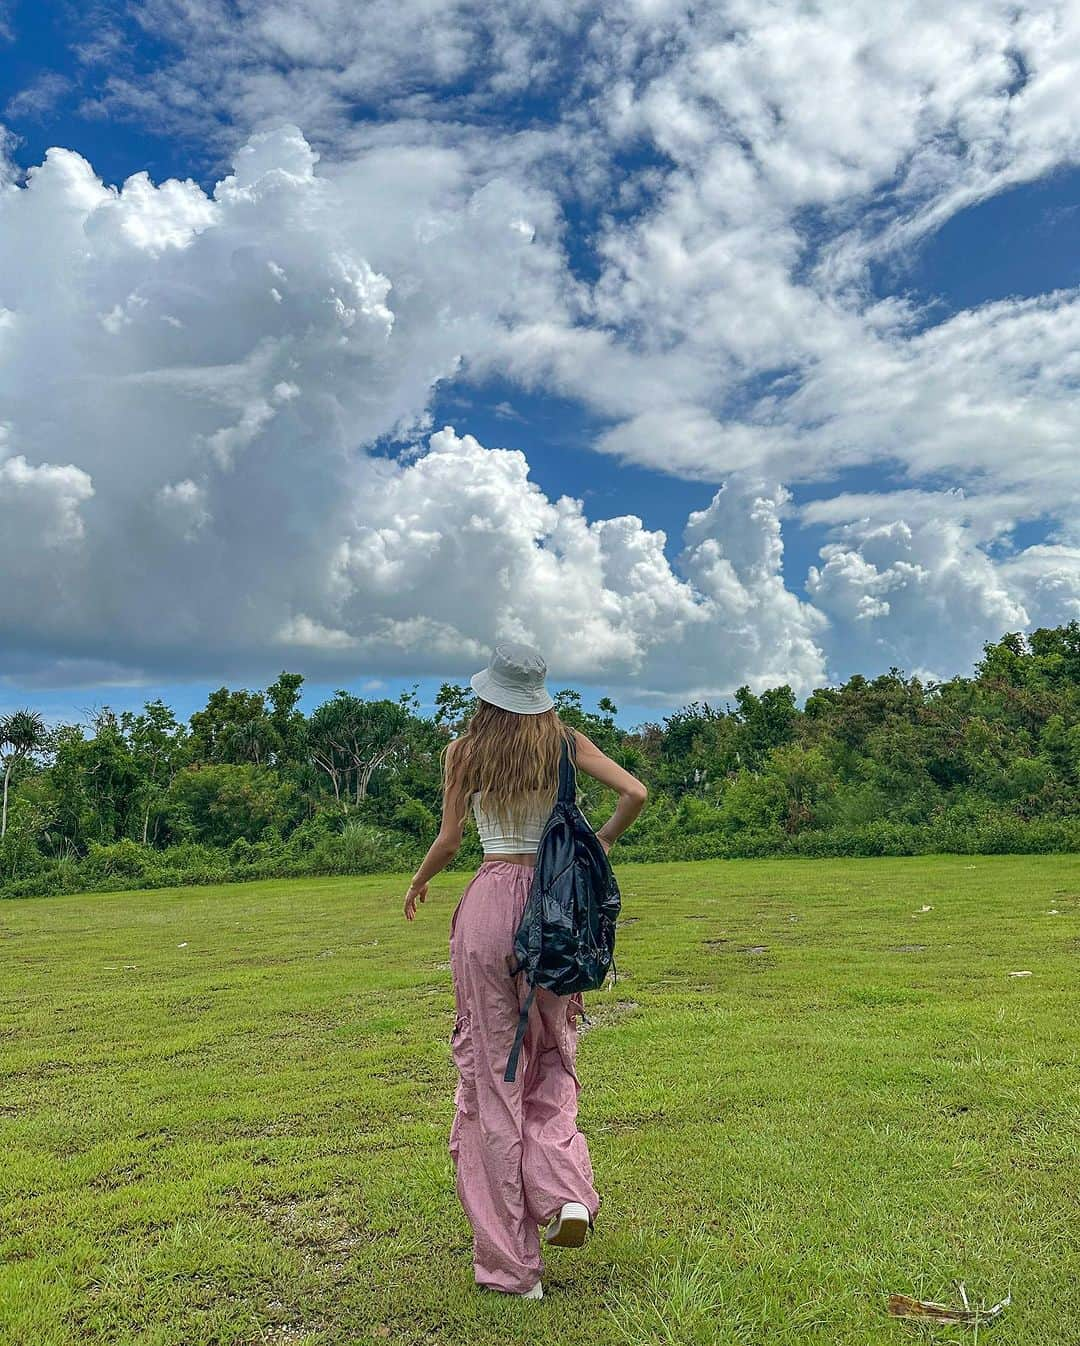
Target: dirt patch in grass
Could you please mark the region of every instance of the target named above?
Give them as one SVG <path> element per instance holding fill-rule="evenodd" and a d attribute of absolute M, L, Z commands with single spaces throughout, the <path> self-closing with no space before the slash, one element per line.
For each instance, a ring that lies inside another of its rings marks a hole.
<path fill-rule="evenodd" d="M 132 1164 L 128 1164 L 118 1168 L 112 1169 L 97 1175 L 89 1180 L 86 1185 L 90 1190 L 108 1191 L 127 1186 L 146 1179 L 146 1170 L 140 1166 Z"/>
<path fill-rule="evenodd" d="M 300 1254 L 307 1268 L 320 1279 L 335 1284 L 347 1280 L 352 1273 L 350 1267 L 353 1250 L 369 1242 L 373 1236 L 368 1230 L 357 1227 L 339 1211 L 315 1209 L 309 1201 L 293 1195 L 263 1195 L 243 1202 L 242 1207 L 249 1215 L 267 1227 L 280 1242 Z M 317 1329 L 309 1323 L 305 1330 L 309 1332 Z"/>
<path fill-rule="evenodd" d="M 259 1346 L 289 1346 L 293 1343 L 309 1341 L 322 1330 L 318 1328 L 310 1326 L 282 1325 L 264 1331 L 259 1340 Z"/>

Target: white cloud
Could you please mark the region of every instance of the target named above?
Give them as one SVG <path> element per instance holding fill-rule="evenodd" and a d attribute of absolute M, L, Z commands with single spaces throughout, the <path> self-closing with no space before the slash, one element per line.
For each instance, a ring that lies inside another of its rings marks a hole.
<path fill-rule="evenodd" d="M 946 519 L 963 526 L 972 543 L 980 545 L 1007 540 L 1017 523 L 1039 518 L 1044 509 L 1023 489 L 1012 491 L 968 491 L 958 486 L 942 490 L 911 488 L 866 492 L 844 492 L 807 502 L 797 510 L 798 517 L 803 524 L 833 526 L 857 521 L 863 523 L 892 523 L 898 518 L 912 524 Z"/>
<path fill-rule="evenodd" d="M 156 494 L 156 501 L 160 515 L 168 527 L 176 529 L 186 540 L 193 541 L 212 520 L 206 503 L 207 493 L 205 485 L 197 483 L 189 478 L 176 482 L 168 482 L 159 488 Z"/>
<path fill-rule="evenodd" d="M 697 638 L 695 650 L 684 655 L 696 672 L 698 695 L 718 686 L 715 669 L 737 669 L 736 683 L 747 682 L 755 692 L 786 681 L 800 694 L 823 681 L 826 669 L 819 638 L 829 624 L 822 613 L 787 590 L 782 571 L 781 512 L 790 495 L 780 484 L 733 476 L 705 510 L 692 512 L 685 534 L 686 545 L 679 561 L 710 600 L 707 625 Z"/>
<path fill-rule="evenodd" d="M 342 630 L 328 628 L 302 614 L 298 614 L 282 624 L 277 634 L 277 639 L 286 646 L 295 646 L 301 649 L 320 651 L 347 649 L 357 647 L 359 639 Z"/>
<path fill-rule="evenodd" d="M 235 170 L 209 194 L 192 181 L 105 187 L 80 155 L 56 148 L 19 190 L 0 143 L 0 407 L 29 470 L 70 463 L 94 488 L 74 505 L 84 557 L 54 579 L 72 599 L 62 618 L 65 642 L 112 636 L 121 664 L 185 667 L 196 649 L 227 664 L 291 646 L 328 662 L 361 657 L 389 673 L 483 656 L 495 627 L 544 635 L 543 608 L 557 599 L 577 614 L 566 674 L 624 677 L 671 696 L 895 663 L 942 674 L 964 667 L 999 630 L 1075 612 L 1080 581 L 1066 526 L 1078 513 L 1080 290 L 992 302 L 942 319 L 912 295 L 877 296 L 868 267 L 894 265 L 898 284 L 921 241 L 964 208 L 1080 160 L 1080 10 L 1069 2 L 1037 7 L 963 0 L 945 14 L 925 0 L 815 8 L 734 0 L 705 10 L 674 0 L 436 5 L 430 0 L 368 5 L 364 23 L 334 0 L 235 8 L 217 0 L 150 0 L 139 20 L 180 54 L 140 73 L 108 31 L 83 56 L 110 64 L 98 105 L 231 152 Z M 673 569 L 662 536 L 634 517 L 588 520 L 571 496 L 549 501 L 529 482 L 526 462 L 446 429 L 422 449 L 433 389 L 448 379 L 492 373 L 579 400 L 605 422 L 593 446 L 611 459 L 726 488 L 692 518 Z M 832 528 L 804 604 L 783 584 L 780 522 Z M 785 487 L 828 484 L 845 468 L 887 468 L 895 488 L 839 493 L 795 511 Z M 1007 553 L 1016 525 L 1040 519 L 1051 531 L 1045 544 Z M 414 436 L 418 449 L 395 462 L 366 453 L 387 436 Z M 49 617 L 6 633 L 45 649 Z M 568 204 L 580 217 L 571 272 L 565 250 Z M 164 594 L 172 627 L 145 643 Z M 500 602 L 489 614 L 470 557 Z"/>
<path fill-rule="evenodd" d="M 60 149 L 0 196 L 0 402 L 9 430 L 2 485 L 35 528 L 7 534 L 0 614 L 5 648 L 83 647 L 97 656 L 104 641 L 120 663 L 185 672 L 261 658 L 293 613 L 316 612 L 333 561 L 356 516 L 358 496 L 372 481 L 363 471 L 364 449 L 391 432 L 423 427 L 432 386 L 497 338 L 520 304 L 550 307 L 551 268 L 541 243 L 527 241 L 516 224 L 524 213 L 542 221 L 551 208 L 544 198 L 508 181 L 473 189 L 458 155 L 423 150 L 393 168 L 402 176 L 399 197 L 380 153 L 324 177 L 295 127 L 256 136 L 211 197 L 191 183 L 150 188 L 141 175 L 118 189 L 104 187 L 81 156 Z M 42 562 L 37 542 L 79 537 L 80 553 Z"/>
<path fill-rule="evenodd" d="M 840 530 L 841 539 L 822 548 L 822 566 L 811 568 L 807 588 L 814 602 L 832 619 L 835 635 L 829 650 L 830 672 L 839 679 L 861 670 L 870 654 L 872 668 L 882 670 L 894 665 L 921 676 L 940 679 L 965 670 L 984 642 L 1007 631 L 1026 628 L 1030 619 L 1017 586 L 978 548 L 955 520 L 940 516 L 912 526 L 905 522 L 849 524 Z"/>
<path fill-rule="evenodd" d="M 550 501 L 531 480 L 526 457 L 445 428 L 398 461 L 364 452 L 383 435 L 424 424 L 432 385 L 469 357 L 498 347 L 502 326 L 539 311 L 557 312 L 559 299 L 549 251 L 518 227 L 523 214 L 544 222 L 549 203 L 507 180 L 470 191 L 452 156 L 423 154 L 434 176 L 405 175 L 399 201 L 368 162 L 321 177 L 294 127 L 256 138 L 210 199 L 167 183 L 163 201 L 104 187 L 77 155 L 56 151 L 3 201 L 0 226 L 8 240 L 0 282 L 14 304 L 0 386 L 16 438 L 42 459 L 8 458 L 0 482 L 40 494 L 57 535 L 80 541 L 79 553 L 43 569 L 33 533 L 5 557 L 14 581 L 0 603 L 8 645 L 46 650 L 63 636 L 65 655 L 96 667 L 105 643 L 120 666 L 204 673 L 303 652 L 306 668 L 433 672 L 476 664 L 500 635 L 542 642 L 557 676 L 633 681 L 639 696 L 668 699 L 685 685 L 712 696 L 767 674 L 806 686 L 822 669 L 811 616 L 782 586 L 776 500 L 734 482 L 688 524 L 680 577 L 665 557 L 665 538 L 634 516 L 589 520 L 571 495 Z M 49 305 L 30 302 L 39 280 L 51 288 Z M 76 460 L 69 468 L 50 468 L 62 449 Z M 54 585 L 65 595 L 62 606 L 45 600 Z"/>
<path fill-rule="evenodd" d="M 823 658 L 813 639 L 823 619 L 785 590 L 780 571 L 782 549 L 777 511 L 784 492 L 735 480 L 688 521 L 677 573 L 664 555 L 665 537 L 634 516 L 588 521 L 580 501 L 565 495 L 552 503 L 529 478 L 526 457 L 517 451 L 486 448 L 448 427 L 431 437 L 428 452 L 406 465 L 369 463 L 371 485 L 361 493 L 356 526 L 337 559 L 328 626 L 376 633 L 363 648 L 421 671 L 433 659 L 476 660 L 499 635 L 538 643 L 559 677 L 632 685 L 637 699 L 670 700 L 674 689 L 700 696 L 719 697 L 746 681 L 759 686 L 788 680 L 805 692 L 823 673 Z"/>
<path fill-rule="evenodd" d="M 47 463 L 31 466 L 23 455 L 17 454 L 0 460 L 0 529 L 6 563 L 13 566 L 15 557 L 24 552 L 61 548 L 80 542 L 85 530 L 80 505 L 94 494 L 91 478 L 75 465 L 57 466 Z"/>
<path fill-rule="evenodd" d="M 55 72 L 45 71 L 36 77 L 31 84 L 26 86 L 9 99 L 4 109 L 4 115 L 10 118 L 24 117 L 41 118 L 52 111 L 57 103 L 71 87 L 71 80 Z M 6 36 L 6 26 L 0 14 L 0 37 Z"/>
<path fill-rule="evenodd" d="M 1000 568 L 1005 579 L 1021 595 L 1032 626 L 1055 626 L 1070 621 L 1080 621 L 1080 547 L 1061 544 L 1043 544 L 1029 547 L 1003 563 Z"/>

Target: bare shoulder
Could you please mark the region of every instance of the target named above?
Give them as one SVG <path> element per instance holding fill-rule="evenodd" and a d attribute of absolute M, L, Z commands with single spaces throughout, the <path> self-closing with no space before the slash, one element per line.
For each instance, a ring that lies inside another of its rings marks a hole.
<path fill-rule="evenodd" d="M 574 755 L 576 764 L 588 774 L 593 774 L 597 765 L 610 761 L 600 747 L 591 740 L 587 734 L 577 727 L 569 727 L 573 738 Z"/>
<path fill-rule="evenodd" d="M 443 751 L 443 767 L 444 789 L 464 799 L 465 787 L 464 783 L 460 778 L 460 764 L 457 760 L 457 755 L 460 750 L 461 738 L 449 740 Z"/>
<path fill-rule="evenodd" d="M 570 728 L 574 738 L 575 745 L 579 751 L 583 750 L 591 754 L 604 755 L 602 749 L 581 729 L 575 726 Z"/>
<path fill-rule="evenodd" d="M 580 769 L 618 792 L 643 797 L 646 792 L 643 783 L 613 760 L 580 729 L 573 729 L 576 743 L 576 763 Z"/>

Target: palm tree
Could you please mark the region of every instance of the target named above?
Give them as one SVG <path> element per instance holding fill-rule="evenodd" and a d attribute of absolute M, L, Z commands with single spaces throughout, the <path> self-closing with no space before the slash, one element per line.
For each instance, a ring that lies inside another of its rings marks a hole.
<path fill-rule="evenodd" d="M 273 738 L 276 737 L 273 727 L 266 716 L 245 721 L 235 727 L 227 737 L 227 747 L 230 754 L 242 760 L 251 761 L 258 766 L 269 754 Z"/>
<path fill-rule="evenodd" d="M 10 716 L 0 719 L 0 756 L 4 769 L 2 811 L 0 815 L 0 840 L 6 835 L 8 811 L 9 782 L 16 763 L 41 750 L 47 742 L 48 732 L 40 713 L 26 709 L 13 712 Z"/>

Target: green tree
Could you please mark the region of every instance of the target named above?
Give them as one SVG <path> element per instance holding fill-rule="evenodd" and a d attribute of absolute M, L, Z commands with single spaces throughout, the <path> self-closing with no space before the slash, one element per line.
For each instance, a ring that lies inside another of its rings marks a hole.
<path fill-rule="evenodd" d="M 238 837 L 253 843 L 262 839 L 272 828 L 279 832 L 291 828 L 299 819 L 299 802 L 295 786 L 289 781 L 282 781 L 273 769 L 253 764 L 220 763 L 186 768 L 177 774 L 170 786 L 164 805 L 170 830 L 181 839 L 222 847 L 230 846 Z"/>
<path fill-rule="evenodd" d="M 304 680 L 302 675 L 283 671 L 275 682 L 267 688 L 265 696 L 271 707 L 269 719 L 276 738 L 279 761 L 300 764 L 305 759 L 307 744 L 307 719 L 299 708 L 300 693 Z"/>
<path fill-rule="evenodd" d="M 0 720 L 0 764 L 3 768 L 3 785 L 2 808 L 0 812 L 0 840 L 6 835 L 8 819 L 9 785 L 17 766 L 45 749 L 48 742 L 48 732 L 41 714 L 29 709 L 20 709 Z"/>
<path fill-rule="evenodd" d="M 410 714 L 404 705 L 385 699 L 367 702 L 340 688 L 331 700 L 318 707 L 311 717 L 309 739 L 313 760 L 332 782 L 336 802 L 345 809 L 351 801 L 358 805 L 365 799 L 375 772 L 404 759 L 409 739 Z"/>
<path fill-rule="evenodd" d="M 140 771 L 117 715 L 106 705 L 95 716 L 92 735 L 87 738 L 81 726 L 62 726 L 54 735 L 54 763 L 51 773 L 57 821 L 62 835 L 76 848 L 83 851 L 90 840 L 108 844 L 124 836 L 137 835 L 142 783 Z"/>
<path fill-rule="evenodd" d="M 193 761 L 208 763 L 232 763 L 251 762 L 257 764 L 267 761 L 280 745 L 279 737 L 267 711 L 266 700 L 262 693 L 221 687 L 210 694 L 205 708 L 192 714 L 189 720 Z"/>
<path fill-rule="evenodd" d="M 435 722 L 449 729 L 451 737 L 457 737 L 475 704 L 475 695 L 472 690 L 453 683 L 442 683 L 435 697 Z"/>
<path fill-rule="evenodd" d="M 140 838 L 143 845 L 150 844 L 150 822 L 153 815 L 156 830 L 166 792 L 177 771 L 187 762 L 189 755 L 186 732 L 173 713 L 160 699 L 145 703 L 142 713 L 122 712 L 119 723 L 139 777 L 138 797 L 141 815 Z"/>
<path fill-rule="evenodd" d="M 741 729 L 740 737 L 744 764 L 751 767 L 760 765 L 771 750 L 793 740 L 798 713 L 794 693 L 788 685 L 767 689 L 759 696 L 753 694 L 748 686 L 742 686 L 735 693 L 737 708 L 736 717 Z"/>

